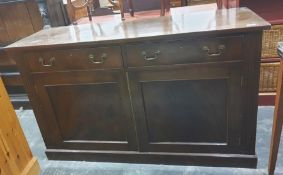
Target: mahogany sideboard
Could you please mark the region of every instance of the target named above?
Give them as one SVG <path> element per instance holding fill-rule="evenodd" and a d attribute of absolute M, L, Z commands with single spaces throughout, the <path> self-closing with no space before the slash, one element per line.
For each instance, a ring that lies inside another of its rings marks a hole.
<path fill-rule="evenodd" d="M 220 10 L 203 7 L 187 7 L 173 8 L 169 16 L 134 20 L 122 22 L 117 15 L 113 20 L 74 26 L 67 26 L 43 30 L 6 47 L 5 51 L 15 60 L 20 71 L 47 148 L 46 153 L 49 159 L 147 163 L 220 166 L 243 167 L 256 167 L 257 161 L 255 150 L 258 88 L 262 30 L 270 28 L 270 24 L 265 21 L 247 8 L 227 9 Z"/>

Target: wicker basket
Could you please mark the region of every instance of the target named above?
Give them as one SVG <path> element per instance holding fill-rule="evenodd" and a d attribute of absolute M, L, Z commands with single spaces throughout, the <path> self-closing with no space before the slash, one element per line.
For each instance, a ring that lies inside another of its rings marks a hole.
<path fill-rule="evenodd" d="M 262 58 L 278 57 L 277 50 L 277 44 L 279 41 L 283 41 L 283 25 L 273 25 L 270 30 L 266 30 L 263 32 L 262 49 Z"/>
<path fill-rule="evenodd" d="M 260 73 L 260 77 L 259 90 L 261 92 L 276 92 L 277 82 L 278 75 L 279 71 L 280 62 L 276 62 L 274 63 L 261 63 Z"/>

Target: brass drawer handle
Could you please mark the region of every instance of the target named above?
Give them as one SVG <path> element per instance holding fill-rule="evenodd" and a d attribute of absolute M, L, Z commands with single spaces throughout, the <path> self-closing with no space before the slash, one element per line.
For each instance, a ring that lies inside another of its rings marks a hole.
<path fill-rule="evenodd" d="M 206 46 L 205 46 L 201 49 L 206 52 L 207 56 L 212 57 L 216 57 L 220 56 L 224 53 L 225 47 L 225 45 L 219 45 L 218 48 L 218 53 L 211 53 L 209 48 Z"/>
<path fill-rule="evenodd" d="M 45 67 L 49 67 L 53 66 L 55 61 L 55 57 L 51 57 L 49 60 L 49 63 L 45 63 L 44 59 L 40 57 L 38 60 L 41 65 Z"/>
<path fill-rule="evenodd" d="M 94 64 L 103 64 L 104 63 L 106 58 L 107 58 L 107 54 L 105 53 L 104 52 L 101 56 L 100 60 L 96 60 L 95 56 L 93 54 L 89 54 L 88 58 L 89 58 L 90 61 Z"/>
<path fill-rule="evenodd" d="M 147 55 L 146 51 L 142 51 L 141 53 L 144 59 L 144 60 L 149 61 L 155 60 L 158 59 L 158 55 L 159 56 L 161 52 L 158 50 L 152 54 L 154 55 L 152 56 L 147 56 Z"/>

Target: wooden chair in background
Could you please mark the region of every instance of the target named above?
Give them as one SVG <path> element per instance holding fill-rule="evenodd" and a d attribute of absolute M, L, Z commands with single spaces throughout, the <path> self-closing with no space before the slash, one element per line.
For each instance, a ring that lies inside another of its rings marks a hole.
<path fill-rule="evenodd" d="M 66 7 L 66 8 L 70 22 L 70 23 L 75 24 L 78 19 L 85 17 L 89 17 L 89 21 L 92 21 L 92 16 L 91 11 L 93 11 L 93 0 L 67 0 Z"/>
<path fill-rule="evenodd" d="M 89 16 L 89 21 L 92 21 L 92 11 L 95 11 L 93 4 L 94 4 L 94 0 L 65 0 L 66 11 L 67 11 L 70 22 L 70 23 L 75 24 L 78 19 Z M 122 20 L 125 20 L 125 9 L 129 12 L 132 17 L 134 16 L 134 12 L 133 1 L 131 0 L 108 0 L 108 1 L 112 6 L 113 10 L 120 10 Z M 168 13 L 170 10 L 170 0 L 160 0 L 160 16 L 164 16 L 167 10 Z M 124 2 L 127 1 L 126 3 Z"/>
<path fill-rule="evenodd" d="M 121 15 L 121 19 L 124 20 L 125 20 L 124 12 L 125 8 L 125 4 L 124 1 L 126 0 L 108 0 L 109 3 L 113 5 L 113 10 L 120 10 Z M 128 6 L 128 10 L 131 16 L 133 17 L 134 15 L 133 4 L 132 0 L 127 0 Z"/>
<path fill-rule="evenodd" d="M 84 17 L 89 17 L 89 21 L 92 21 L 92 12 L 94 12 L 94 0 L 64 0 L 67 2 L 63 2 L 65 5 L 68 16 L 69 19 L 71 24 L 77 24 L 76 21 Z M 125 10 L 124 1 L 126 0 L 108 0 L 109 3 L 113 6 L 113 10 L 118 10 L 120 11 L 122 20 L 124 20 L 125 19 L 124 14 L 124 8 Z M 133 6 L 132 4 L 132 0 L 127 0 L 129 9 L 127 10 L 130 12 L 131 16 L 134 16 Z"/>
<path fill-rule="evenodd" d="M 240 1 L 241 0 L 216 0 L 217 5 L 219 9 L 226 8 L 232 8 L 239 7 Z"/>
<path fill-rule="evenodd" d="M 272 135 L 270 149 L 270 155 L 269 160 L 268 173 L 269 175 L 273 175 L 275 171 L 276 164 L 278 151 L 279 149 L 280 142 L 282 130 L 283 120 L 283 72 L 283 42 L 279 44 L 278 52 L 281 58 L 280 63 L 280 67 L 278 77 L 277 89 L 275 105 L 274 116 L 273 126 L 272 131 Z"/>
<path fill-rule="evenodd" d="M 132 17 L 134 16 L 134 12 L 133 1 L 131 0 L 126 0 L 127 1 L 127 5 L 125 4 L 125 0 L 107 0 L 110 1 L 108 2 L 112 4 L 114 8 L 119 8 L 119 9 L 121 13 L 121 19 L 124 20 L 125 20 L 125 15 L 124 15 L 126 7 L 128 7 L 127 11 L 129 12 Z M 160 0 L 160 15 L 163 16 L 165 15 L 166 11 L 169 12 L 170 10 L 170 0 Z"/>

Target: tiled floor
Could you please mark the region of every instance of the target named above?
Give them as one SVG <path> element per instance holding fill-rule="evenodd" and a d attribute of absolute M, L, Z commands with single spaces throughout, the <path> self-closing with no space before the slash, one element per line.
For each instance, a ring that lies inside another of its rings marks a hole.
<path fill-rule="evenodd" d="M 31 110 L 17 111 L 18 116 L 34 155 L 38 157 L 41 167 L 43 175 L 262 175 L 267 174 L 267 166 L 271 133 L 271 129 L 273 116 L 274 107 L 259 107 L 258 114 L 257 141 L 258 167 L 257 169 L 231 168 L 200 167 L 192 166 L 176 166 L 154 165 L 127 164 L 117 163 L 108 163 L 86 162 L 56 161 L 48 161 L 44 152 L 45 146 L 32 111 Z M 278 159 L 276 174 L 279 175 L 283 175 L 283 142 L 280 147 L 279 161 Z"/>

